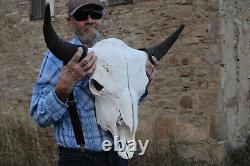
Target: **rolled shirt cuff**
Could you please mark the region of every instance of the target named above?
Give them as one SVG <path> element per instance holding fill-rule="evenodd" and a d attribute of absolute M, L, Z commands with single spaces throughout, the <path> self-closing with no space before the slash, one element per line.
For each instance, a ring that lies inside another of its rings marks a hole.
<path fill-rule="evenodd" d="M 55 89 L 54 89 L 48 94 L 47 98 L 46 103 L 47 101 L 46 107 L 47 105 L 47 110 L 50 110 L 50 114 L 53 119 L 54 120 L 56 121 L 60 119 L 68 108 L 68 105 L 60 100 L 56 94 L 55 91 Z"/>

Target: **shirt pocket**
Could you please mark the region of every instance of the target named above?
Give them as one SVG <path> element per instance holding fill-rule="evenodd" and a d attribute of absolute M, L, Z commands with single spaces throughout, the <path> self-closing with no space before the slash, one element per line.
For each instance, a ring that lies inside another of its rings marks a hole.
<path fill-rule="evenodd" d="M 86 91 L 80 90 L 78 91 L 76 91 L 75 96 L 76 104 L 78 111 L 89 111 L 95 109 L 95 103 L 94 98 L 91 94 L 90 96 L 89 93 L 84 92 Z"/>
<path fill-rule="evenodd" d="M 85 80 L 81 80 L 76 86 L 74 90 L 74 93 L 75 99 L 77 103 L 77 107 L 79 111 L 89 111 L 95 109 L 95 101 L 94 96 L 90 91 L 88 81 L 88 79 L 83 79 Z"/>

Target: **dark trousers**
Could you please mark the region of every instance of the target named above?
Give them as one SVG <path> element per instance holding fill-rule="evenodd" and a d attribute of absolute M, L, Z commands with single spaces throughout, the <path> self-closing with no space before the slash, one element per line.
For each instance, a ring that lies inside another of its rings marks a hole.
<path fill-rule="evenodd" d="M 76 149 L 71 149 L 59 147 L 59 157 L 58 166 L 128 166 L 128 160 L 126 160 L 118 156 L 117 152 L 113 151 L 105 152 L 97 152 L 89 151 L 81 152 L 80 150 Z"/>

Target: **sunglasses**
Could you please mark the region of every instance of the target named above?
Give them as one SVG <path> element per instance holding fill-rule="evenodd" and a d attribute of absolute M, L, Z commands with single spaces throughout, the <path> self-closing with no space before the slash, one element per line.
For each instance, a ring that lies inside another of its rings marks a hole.
<path fill-rule="evenodd" d="M 98 20 L 102 18 L 103 16 L 103 12 L 101 11 L 87 11 L 80 10 L 76 11 L 73 15 L 74 19 L 77 21 L 86 21 L 88 18 L 89 15 L 93 20 Z"/>

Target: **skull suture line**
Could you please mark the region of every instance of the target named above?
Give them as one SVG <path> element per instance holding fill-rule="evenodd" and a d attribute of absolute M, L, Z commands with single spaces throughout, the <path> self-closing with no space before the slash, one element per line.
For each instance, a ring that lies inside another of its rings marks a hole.
<path fill-rule="evenodd" d="M 89 51 L 94 51 L 97 56 L 97 68 L 90 80 L 90 88 L 96 99 L 96 113 L 98 122 L 103 129 L 111 131 L 113 136 L 117 136 L 121 139 L 130 140 L 134 140 L 135 135 L 138 122 L 138 101 L 140 96 L 144 93 L 148 80 L 145 68 L 147 59 L 151 60 L 153 55 L 158 61 L 165 55 L 175 42 L 184 28 L 184 25 L 180 26 L 172 35 L 156 46 L 139 50 L 128 47 L 125 43 L 120 40 L 112 38 L 103 40 L 97 43 L 91 48 L 87 48 L 84 46 L 71 44 L 59 38 L 52 26 L 50 15 L 50 7 L 47 2 L 45 9 L 45 14 L 43 30 L 46 44 L 50 51 L 58 58 L 66 64 L 70 61 L 76 51 L 77 51 L 78 47 L 82 47 L 83 51 L 81 59 L 85 57 Z M 133 157 L 133 150 L 132 152 L 127 148 L 122 152 L 117 152 L 120 156 L 127 159 Z"/>

